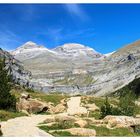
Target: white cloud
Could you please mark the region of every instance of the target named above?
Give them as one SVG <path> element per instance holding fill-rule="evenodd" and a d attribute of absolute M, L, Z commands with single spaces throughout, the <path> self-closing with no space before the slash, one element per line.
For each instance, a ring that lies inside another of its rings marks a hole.
<path fill-rule="evenodd" d="M 64 4 L 65 8 L 73 18 L 75 15 L 77 17 L 84 21 L 89 19 L 89 17 L 85 11 L 79 6 L 81 5 L 75 4 L 65 4 L 65 6 Z"/>

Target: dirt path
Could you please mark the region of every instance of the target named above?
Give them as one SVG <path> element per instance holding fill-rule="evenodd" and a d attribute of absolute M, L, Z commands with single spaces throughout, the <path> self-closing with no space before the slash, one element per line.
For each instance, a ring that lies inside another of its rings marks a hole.
<path fill-rule="evenodd" d="M 41 130 L 37 127 L 37 125 L 45 120 L 48 115 L 33 115 L 30 117 L 26 116 L 22 117 L 14 118 L 16 119 L 11 119 L 5 122 L 1 122 L 1 127 L 3 134 L 3 136 L 20 137 L 21 136 L 27 137 L 34 136 L 51 136 L 51 135 Z"/>

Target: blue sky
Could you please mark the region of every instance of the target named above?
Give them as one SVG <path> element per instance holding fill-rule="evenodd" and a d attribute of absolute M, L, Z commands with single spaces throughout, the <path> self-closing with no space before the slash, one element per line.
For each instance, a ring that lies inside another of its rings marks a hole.
<path fill-rule="evenodd" d="M 59 45 L 66 43 L 78 43 L 83 44 L 89 46 L 93 48 L 97 51 L 101 53 L 108 53 L 116 50 L 127 44 L 140 39 L 140 4 L 43 4 L 0 4 L 0 47 L 7 50 L 12 50 L 19 46 L 28 41 L 32 41 L 45 46 L 48 48 L 53 48 Z"/>

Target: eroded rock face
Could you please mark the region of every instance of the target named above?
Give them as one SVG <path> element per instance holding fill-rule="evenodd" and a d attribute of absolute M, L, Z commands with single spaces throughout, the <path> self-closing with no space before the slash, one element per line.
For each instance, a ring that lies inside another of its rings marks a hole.
<path fill-rule="evenodd" d="M 30 71 L 25 70 L 23 64 L 12 56 L 11 54 L 6 51 L 5 51 L 1 49 L 0 50 L 0 59 L 3 58 L 1 59 L 5 58 L 6 68 L 7 70 L 8 68 L 8 72 L 11 76 L 12 74 L 12 78 L 14 82 L 23 86 L 30 88 L 34 87 L 33 86 L 30 82 L 32 75 Z"/>
<path fill-rule="evenodd" d="M 111 93 L 123 87 L 128 84 L 136 78 L 140 78 L 140 49 L 139 51 L 140 45 L 140 41 L 137 41 L 129 45 L 128 45 L 112 54 L 107 57 L 98 53 L 91 48 L 85 46 L 80 44 L 66 44 L 57 48 L 53 50 L 46 49 L 46 48 L 36 44 L 32 42 L 28 42 L 20 47 L 12 53 L 14 57 L 7 52 L 0 50 L 0 57 L 6 56 L 7 60 L 7 66 L 11 68 L 14 81 L 19 84 L 33 89 L 47 93 L 54 92 L 59 92 L 67 94 L 78 95 L 76 94 L 88 95 L 103 96 Z M 24 68 L 32 72 L 25 71 Z M 23 69 L 22 63 L 25 65 Z M 18 60 L 14 59 L 17 58 Z"/>

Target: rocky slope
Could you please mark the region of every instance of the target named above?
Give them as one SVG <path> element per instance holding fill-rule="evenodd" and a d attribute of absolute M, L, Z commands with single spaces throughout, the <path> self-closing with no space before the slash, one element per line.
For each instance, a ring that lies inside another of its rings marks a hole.
<path fill-rule="evenodd" d="M 11 76 L 12 74 L 13 80 L 14 82 L 19 84 L 23 86 L 33 87 L 32 86 L 31 84 L 30 86 L 30 80 L 32 75 L 30 74 L 32 73 L 24 69 L 24 67 L 22 63 L 16 59 L 9 53 L 8 52 L 1 49 L 0 50 L 0 59 L 1 59 L 5 58 L 6 66 L 6 68 L 10 71 L 8 71 Z"/>
<path fill-rule="evenodd" d="M 47 49 L 32 42 L 28 42 L 23 45 L 14 51 L 12 53 L 16 59 L 20 60 L 24 65 L 25 69 L 29 70 L 32 74 L 32 78 L 30 82 L 34 89 L 43 91 L 44 92 L 61 92 L 71 94 L 90 94 L 100 96 L 110 93 L 124 86 L 133 80 L 140 75 L 140 60 L 139 62 L 140 56 L 140 41 L 135 41 L 137 42 L 132 43 L 113 53 L 108 55 L 103 55 L 88 47 L 80 44 L 71 43 L 69 44 L 65 44 L 56 48 L 52 50 Z"/>

